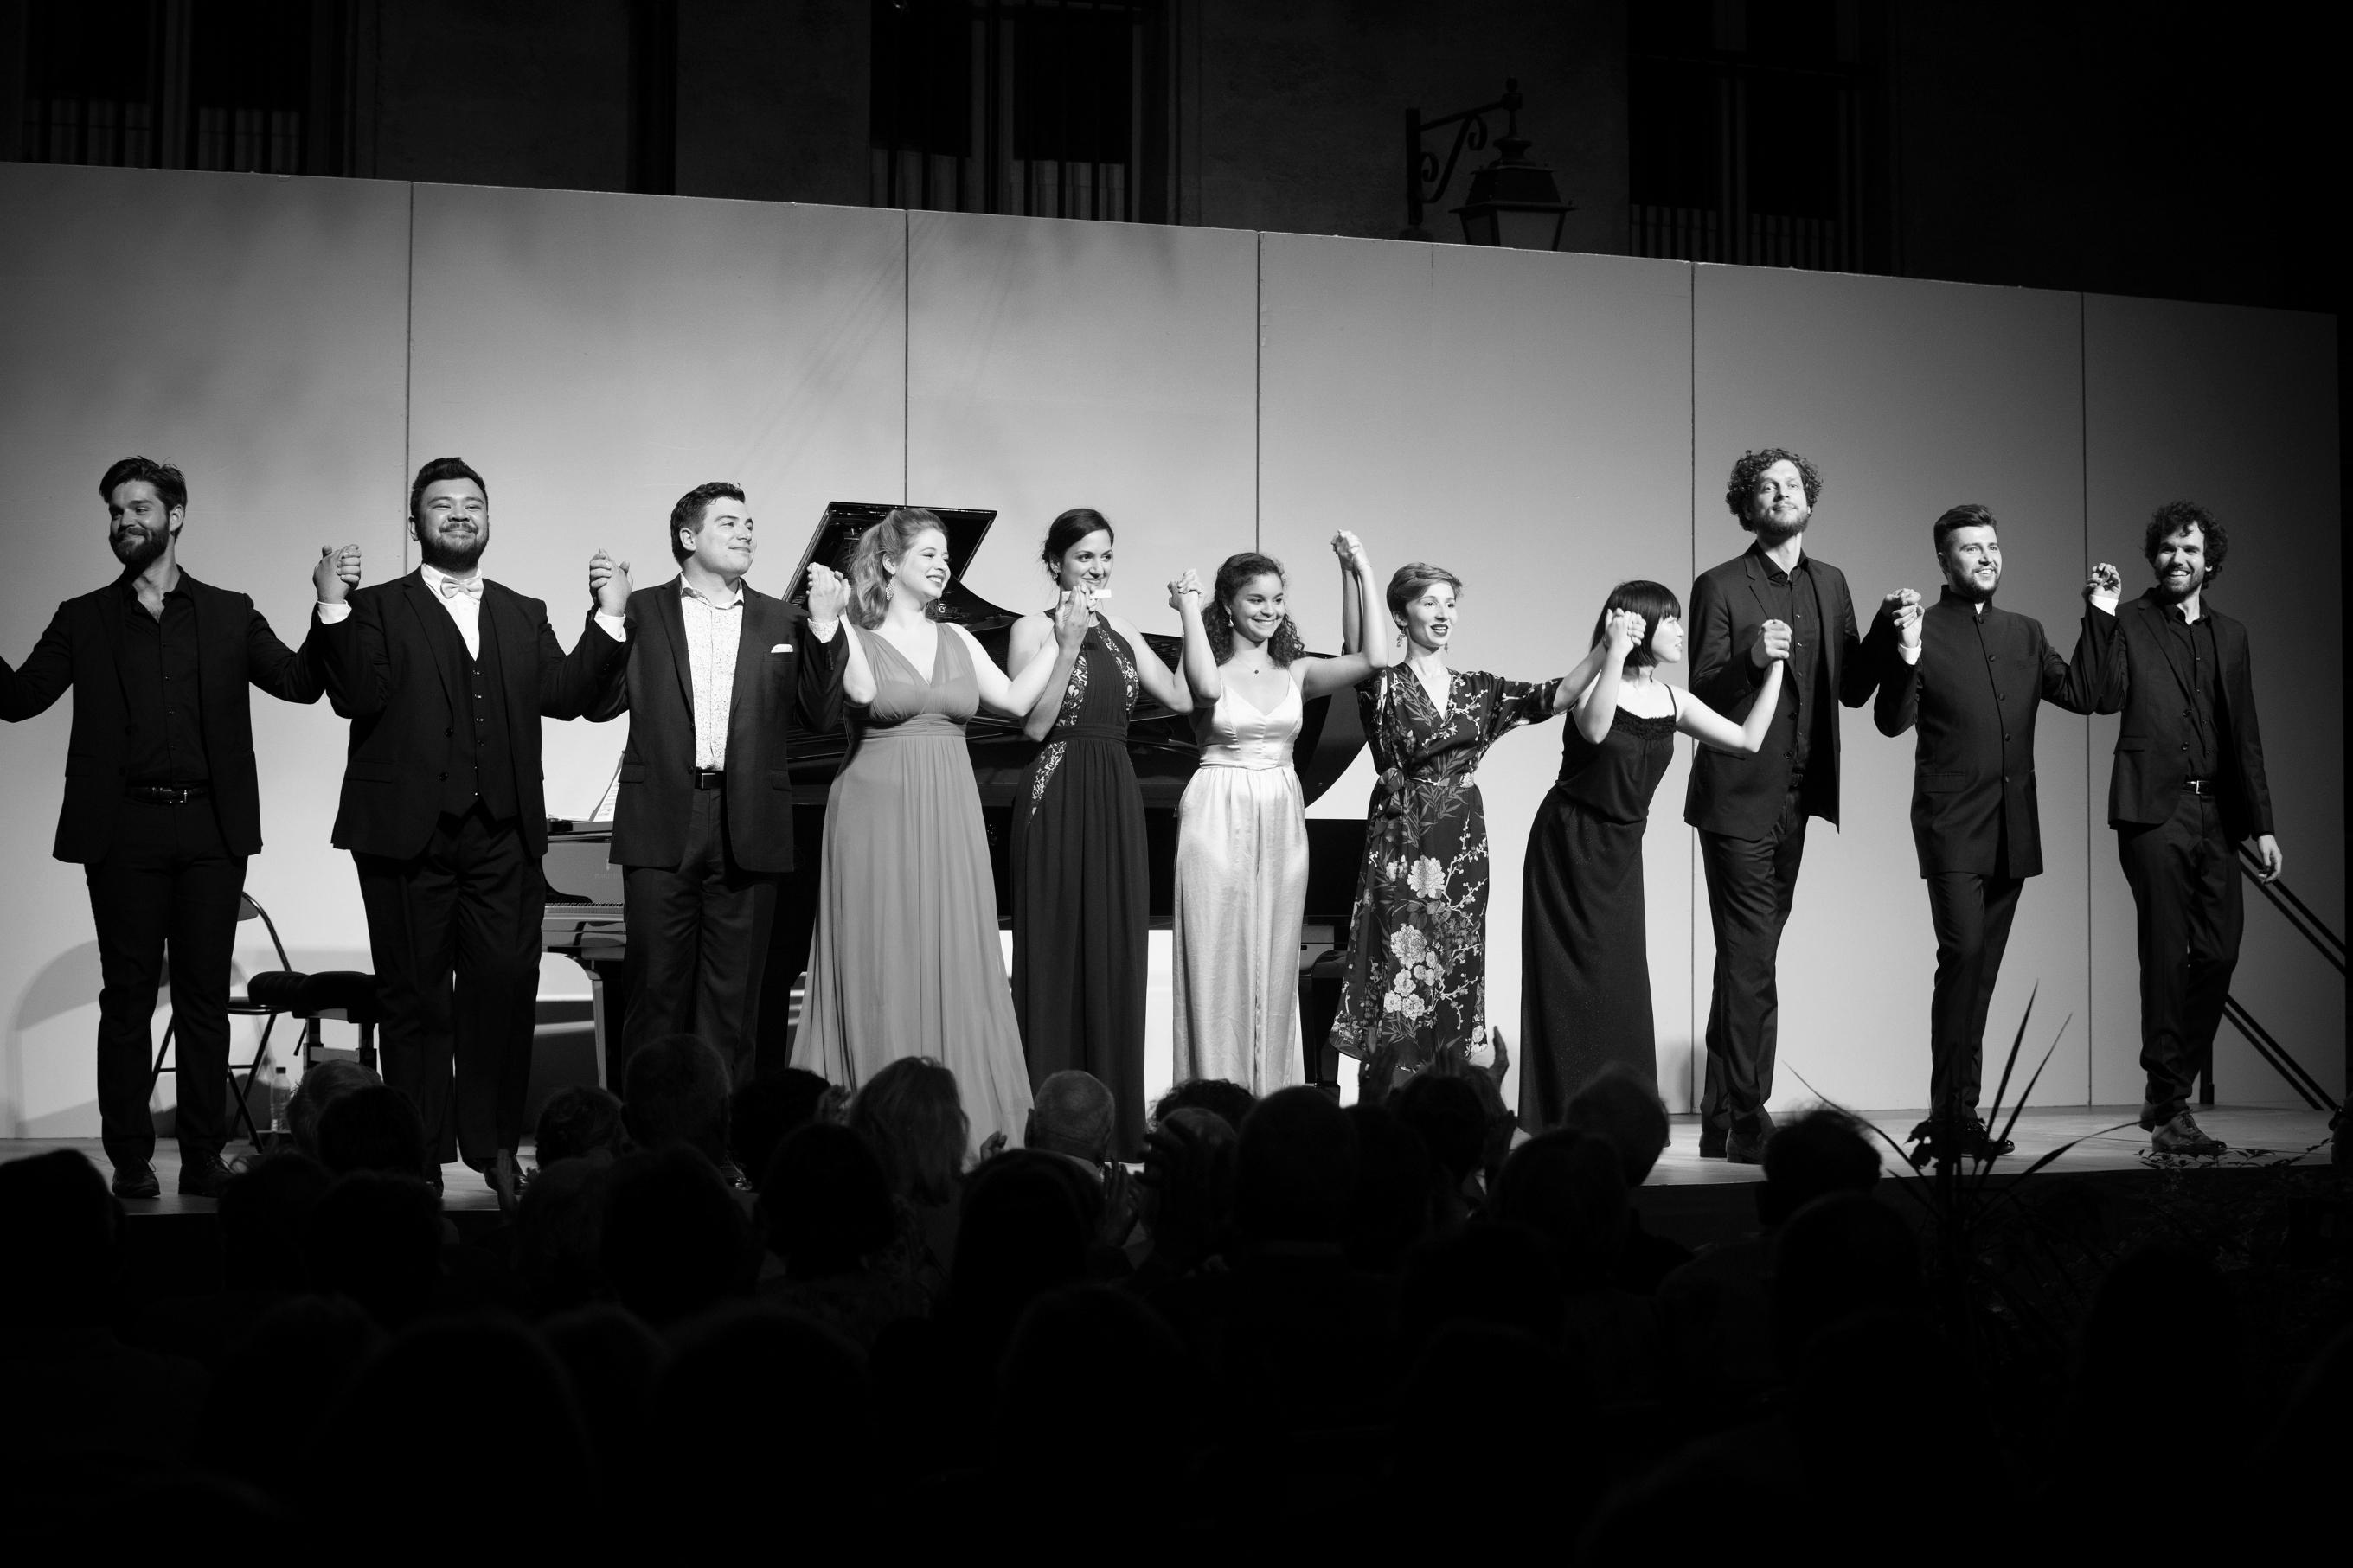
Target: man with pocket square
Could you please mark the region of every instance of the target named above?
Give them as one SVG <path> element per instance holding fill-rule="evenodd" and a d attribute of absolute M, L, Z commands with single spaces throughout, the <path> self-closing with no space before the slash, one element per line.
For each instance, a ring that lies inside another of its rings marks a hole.
<path fill-rule="evenodd" d="M 741 488 L 723 481 L 700 485 L 678 500 L 670 517 L 670 549 L 681 569 L 676 581 L 633 593 L 627 607 L 629 651 L 625 674 L 594 718 L 630 713 L 630 733 L 623 756 L 609 858 L 624 868 L 628 1001 L 620 1049 L 607 1067 L 617 1074 L 638 1046 L 670 1034 L 693 1033 L 716 1047 L 738 1087 L 754 1078 L 762 983 L 780 877 L 794 868 L 793 802 L 787 763 L 787 715 L 812 732 L 839 724 L 842 676 L 837 637 L 848 584 L 820 563 L 810 566 L 808 608 L 760 593 L 744 584 L 755 552 L 754 522 Z"/>

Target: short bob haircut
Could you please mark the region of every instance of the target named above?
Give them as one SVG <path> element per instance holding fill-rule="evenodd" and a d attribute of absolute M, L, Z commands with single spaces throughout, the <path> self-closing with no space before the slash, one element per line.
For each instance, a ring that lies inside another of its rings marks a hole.
<path fill-rule="evenodd" d="M 1818 506 L 1823 491 L 1823 478 L 1818 468 L 1803 456 L 1788 449 L 1771 447 L 1746 452 L 1733 466 L 1725 493 L 1727 506 L 1743 529 L 1754 531 L 1754 524 L 1749 515 L 1749 503 L 1757 479 L 1777 462 L 1787 460 L 1799 469 L 1810 509 Z"/>
<path fill-rule="evenodd" d="M 2186 500 L 2175 500 L 2158 508 L 2145 530 L 2143 549 L 2145 559 L 2153 565 L 2160 545 L 2176 534 L 2194 526 L 2201 532 L 2205 556 L 2205 584 L 2218 580 L 2229 551 L 2229 535 L 2221 522 L 2200 504 Z"/>
<path fill-rule="evenodd" d="M 481 475 L 461 458 L 445 457 L 429 460 L 419 468 L 412 484 L 409 500 L 409 514 L 412 524 L 417 520 L 425 490 L 434 483 L 461 479 L 472 481 L 481 492 L 486 505 L 488 498 L 487 485 Z"/>
<path fill-rule="evenodd" d="M 682 496 L 673 508 L 670 521 L 670 543 L 674 559 L 682 564 L 691 553 L 691 549 L 681 542 L 680 535 L 682 531 L 699 533 L 710 504 L 723 497 L 743 503 L 746 499 L 744 493 L 737 485 L 727 481 L 712 481 L 698 486 Z"/>
<path fill-rule="evenodd" d="M 1443 584 L 1453 589 L 1458 595 L 1463 591 L 1464 584 L 1459 576 L 1441 567 L 1425 562 L 1413 562 L 1400 566 L 1393 575 L 1385 595 L 1391 616 L 1402 626 L 1405 616 L 1405 607 L 1435 584 Z"/>
<path fill-rule="evenodd" d="M 1627 674 L 1660 662 L 1651 646 L 1661 621 L 1671 617 L 1681 621 L 1683 611 L 1678 597 L 1663 584 L 1647 580 L 1630 580 L 1619 584 L 1609 594 L 1595 624 L 1590 645 L 1599 646 L 1606 640 L 1606 619 L 1612 611 L 1630 611 L 1643 617 L 1646 630 L 1642 642 L 1629 652 L 1622 671 Z"/>
<path fill-rule="evenodd" d="M 1203 610 L 1204 630 L 1216 664 L 1222 665 L 1233 655 L 1234 630 L 1229 602 L 1251 581 L 1264 574 L 1285 580 L 1285 572 L 1279 560 L 1257 552 L 1240 552 L 1227 558 L 1217 573 L 1210 603 Z M 1267 646 L 1270 658 L 1274 666 L 1286 668 L 1306 652 L 1294 621 L 1287 615 Z"/>
<path fill-rule="evenodd" d="M 1092 532 L 1103 531 L 1116 541 L 1115 530 L 1099 510 L 1090 508 L 1074 508 L 1060 513 L 1050 523 L 1040 550 L 1040 558 L 1048 574 L 1059 583 L 1063 561 L 1069 551 Z"/>
<path fill-rule="evenodd" d="M 862 533 L 850 560 L 851 615 L 859 626 L 869 629 L 881 626 L 890 605 L 892 567 L 925 531 L 936 531 L 946 537 L 945 526 L 936 513 L 923 508 L 896 508 Z M 939 604 L 935 600 L 926 613 L 935 618 Z"/>
<path fill-rule="evenodd" d="M 125 482 L 144 481 L 151 485 L 168 510 L 185 510 L 187 492 L 184 477 L 176 466 L 133 455 L 117 460 L 107 468 L 99 484 L 100 496 L 111 505 L 114 490 Z"/>
<path fill-rule="evenodd" d="M 894 1194 L 920 1204 L 942 1205 L 955 1196 L 968 1150 L 969 1124 L 953 1072 L 934 1058 L 909 1057 L 890 1063 L 867 1080 L 849 1103 L 846 1121 L 850 1130 L 863 1137 L 882 1165 Z"/>
<path fill-rule="evenodd" d="M 1951 534 L 1963 528 L 1975 527 L 1999 528 L 1998 521 L 1989 508 L 1976 503 L 1965 503 L 1950 508 L 1936 519 L 1932 529 L 1934 549 L 1940 557 Z"/>

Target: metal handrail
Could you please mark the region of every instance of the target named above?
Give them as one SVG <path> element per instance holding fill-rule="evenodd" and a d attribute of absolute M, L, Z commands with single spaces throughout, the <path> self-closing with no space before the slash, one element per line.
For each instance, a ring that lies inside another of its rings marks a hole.
<path fill-rule="evenodd" d="M 2237 847 L 2242 871 L 2273 903 L 2287 920 L 2342 975 L 2346 971 L 2347 949 L 2345 940 L 2334 931 L 2279 879 L 2266 879 L 2267 868 L 2258 854 L 2243 841 Z"/>

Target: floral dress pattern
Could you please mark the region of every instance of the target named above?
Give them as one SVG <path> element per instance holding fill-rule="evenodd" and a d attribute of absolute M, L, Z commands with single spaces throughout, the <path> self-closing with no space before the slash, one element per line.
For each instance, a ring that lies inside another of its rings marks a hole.
<path fill-rule="evenodd" d="M 1366 852 L 1353 912 L 1340 1007 L 1330 1039 L 1342 1054 L 1367 1059 L 1385 1046 L 1395 1048 L 1399 1077 L 1421 1070 L 1441 1051 L 1482 1048 L 1490 1041 L 1484 1008 L 1484 944 L 1489 881 L 1488 837 L 1474 770 L 1489 746 L 1510 730 L 1550 718 L 1557 681 L 1516 682 L 1482 671 L 1451 671 L 1448 708 L 1442 716 L 1410 668 L 1398 664 L 1377 671 L 1357 688 L 1365 731 L 1379 776 L 1369 806 Z"/>

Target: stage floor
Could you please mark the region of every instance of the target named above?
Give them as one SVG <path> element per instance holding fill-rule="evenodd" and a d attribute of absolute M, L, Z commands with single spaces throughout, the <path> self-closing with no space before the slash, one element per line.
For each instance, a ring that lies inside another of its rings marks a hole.
<path fill-rule="evenodd" d="M 1997 1165 L 1997 1173 L 2021 1171 L 2053 1148 L 2081 1140 L 2046 1169 L 2062 1174 L 2143 1170 L 2149 1140 L 2137 1126 L 2137 1106 L 2029 1110 L 2013 1131 L 2018 1152 Z M 2290 1158 L 2326 1163 L 2329 1156 L 2327 1113 L 2306 1110 L 2217 1107 L 2196 1113 L 2208 1132 L 2231 1145 L 2232 1154 L 2210 1163 L 2217 1168 Z M 1731 1186 L 1761 1181 L 1761 1168 L 1700 1157 L 1696 1117 L 1672 1118 L 1671 1142 L 1644 1187 L 1643 1209 L 1679 1207 L 1663 1189 Z M 130 1217 L 211 1212 L 213 1201 L 176 1194 L 179 1163 L 176 1144 L 160 1143 L 154 1163 L 164 1191 L 159 1198 L 125 1204 Z M 445 1209 L 459 1212 L 495 1212 L 496 1199 L 480 1174 L 454 1163 L 443 1168 Z M 73 1148 L 110 1171 L 98 1139 L 0 1141 L 0 1163 L 57 1148 Z M 1865 1113 L 1870 1120 L 1899 1141 L 1925 1114 L 1917 1110 Z M 1891 1151 L 1882 1162 L 1890 1175 L 1909 1173 Z M 232 1160 L 251 1151 L 240 1142 L 227 1151 Z"/>

